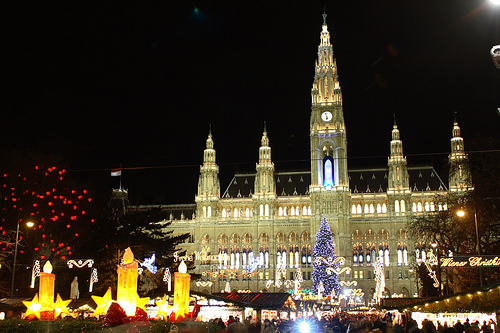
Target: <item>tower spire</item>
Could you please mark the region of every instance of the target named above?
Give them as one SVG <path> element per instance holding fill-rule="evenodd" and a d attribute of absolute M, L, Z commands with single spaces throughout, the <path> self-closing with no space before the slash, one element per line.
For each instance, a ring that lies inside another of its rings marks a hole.
<path fill-rule="evenodd" d="M 463 138 L 461 136 L 461 131 L 457 119 L 457 114 L 455 111 L 454 115 L 454 119 L 451 142 L 451 153 L 449 156 L 450 171 L 449 172 L 449 187 L 451 192 L 465 192 L 463 191 L 473 190 L 472 179 L 468 162 L 468 157 L 465 151 Z"/>

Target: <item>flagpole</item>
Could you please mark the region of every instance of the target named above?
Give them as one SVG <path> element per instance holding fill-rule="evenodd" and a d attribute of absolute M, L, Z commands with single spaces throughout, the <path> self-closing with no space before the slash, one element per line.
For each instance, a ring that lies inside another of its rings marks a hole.
<path fill-rule="evenodd" d="M 122 171 L 121 173 L 122 169 L 122 163 L 120 163 L 120 174 L 119 179 L 120 177 L 119 182 L 120 182 L 119 187 L 120 192 L 122 189 Z"/>

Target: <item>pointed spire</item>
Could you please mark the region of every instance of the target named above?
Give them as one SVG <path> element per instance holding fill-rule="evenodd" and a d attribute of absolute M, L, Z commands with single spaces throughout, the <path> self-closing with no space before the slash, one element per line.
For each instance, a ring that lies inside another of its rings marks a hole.
<path fill-rule="evenodd" d="M 209 125 L 209 132 L 208 137 L 206 141 L 206 149 L 213 149 L 214 145 L 212 138 L 211 127 L 211 125 Z"/>
<path fill-rule="evenodd" d="M 265 120 L 264 123 L 264 128 L 263 135 L 261 141 L 261 147 L 268 147 L 269 145 L 269 139 L 267 135 L 267 128 Z"/>
<path fill-rule="evenodd" d="M 392 140 L 395 141 L 399 141 L 400 139 L 400 133 L 397 125 L 395 113 L 393 114 L 394 120 L 394 121 L 392 133 Z M 391 149 L 393 145 L 393 144 L 391 141 Z M 402 148 L 401 146 L 401 150 L 402 152 Z M 391 152 L 392 154 L 392 151 Z"/>
<path fill-rule="evenodd" d="M 327 16 L 326 11 L 326 5 L 324 8 L 324 13 L 322 14 L 323 18 L 323 25 L 327 25 L 326 20 Z"/>

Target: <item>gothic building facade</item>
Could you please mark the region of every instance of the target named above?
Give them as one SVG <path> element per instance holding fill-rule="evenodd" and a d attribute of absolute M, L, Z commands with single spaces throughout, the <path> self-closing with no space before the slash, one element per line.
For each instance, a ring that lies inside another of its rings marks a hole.
<path fill-rule="evenodd" d="M 302 288 L 310 289 L 312 285 L 312 251 L 321 219 L 325 216 L 333 231 L 337 256 L 346 258 L 344 265 L 352 270 L 341 274 L 338 279 L 351 283 L 355 281 L 364 294 L 360 302 L 369 302 L 375 289 L 374 261 L 381 257 L 385 270 L 386 294 L 413 295 L 416 291 L 415 279 L 410 272 L 414 262 L 425 254 L 425 244 L 411 241 L 406 230 L 408 220 L 419 215 L 447 209 L 445 200 L 438 200 L 454 192 L 470 191 L 472 184 L 463 142 L 457 122 L 453 124 L 451 143 L 449 182 L 445 183 L 432 166 L 408 166 L 397 124 L 394 122 L 387 167 L 378 168 L 348 169 L 346 127 L 344 122 L 342 92 L 329 32 L 324 15 L 311 93 L 312 101 L 310 120 L 310 170 L 287 172 L 275 171 L 268 134 L 264 127 L 255 172 L 235 174 L 226 190 L 221 192 L 215 146 L 212 134 L 208 134 L 201 167 L 195 204 L 163 206 L 171 212 L 172 226 L 176 233 L 191 233 L 191 240 L 182 246 L 195 262 L 196 272 L 202 275 L 201 281 L 193 281 L 192 289 L 214 293 L 227 288 L 231 290 L 278 291 L 293 289 L 295 279 L 300 279 Z"/>

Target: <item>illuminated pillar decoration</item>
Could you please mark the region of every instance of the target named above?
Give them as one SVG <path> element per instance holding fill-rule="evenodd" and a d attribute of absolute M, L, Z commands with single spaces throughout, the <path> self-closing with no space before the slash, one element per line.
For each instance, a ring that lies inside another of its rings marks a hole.
<path fill-rule="evenodd" d="M 296 270 L 294 277 L 295 278 L 294 281 L 295 285 L 294 290 L 294 294 L 298 294 L 300 287 L 302 281 L 303 283 L 303 278 L 302 273 L 300 267 Z"/>
<path fill-rule="evenodd" d="M 89 292 L 92 292 L 93 290 L 93 284 L 96 282 L 98 282 L 98 278 L 97 269 L 93 267 L 90 280 L 89 288 Z"/>
<path fill-rule="evenodd" d="M 171 291 L 171 274 L 169 268 L 166 268 L 164 274 L 163 281 L 166 282 L 167 282 L 168 290 L 169 291 Z"/>
<path fill-rule="evenodd" d="M 43 267 L 43 272 L 40 273 L 39 296 L 39 301 L 42 306 L 40 310 L 41 316 L 40 320 L 53 320 L 55 315 L 54 310 L 51 306 L 54 302 L 55 278 L 55 274 L 52 273 L 52 264 L 48 260 Z"/>
<path fill-rule="evenodd" d="M 136 312 L 136 299 L 137 291 L 138 269 L 138 262 L 134 260 L 134 255 L 129 247 L 125 251 L 122 264 L 118 266 L 117 297 L 117 302 L 125 311 L 128 316 L 134 316 Z"/>
<path fill-rule="evenodd" d="M 374 265 L 374 269 L 376 284 L 376 289 L 373 298 L 376 303 L 378 303 L 382 297 L 385 289 L 385 277 L 384 268 L 383 257 L 378 257 L 373 265 Z"/>
<path fill-rule="evenodd" d="M 34 289 L 35 285 L 35 283 L 36 277 L 40 276 L 40 262 L 39 260 L 35 260 L 32 272 L 32 276 L 31 281 L 30 288 Z"/>
<path fill-rule="evenodd" d="M 189 312 L 189 305 L 190 285 L 191 275 L 187 271 L 187 267 L 183 260 L 179 266 L 179 271 L 174 273 L 174 298 L 175 318 L 176 321 L 179 317 L 185 317 Z"/>

